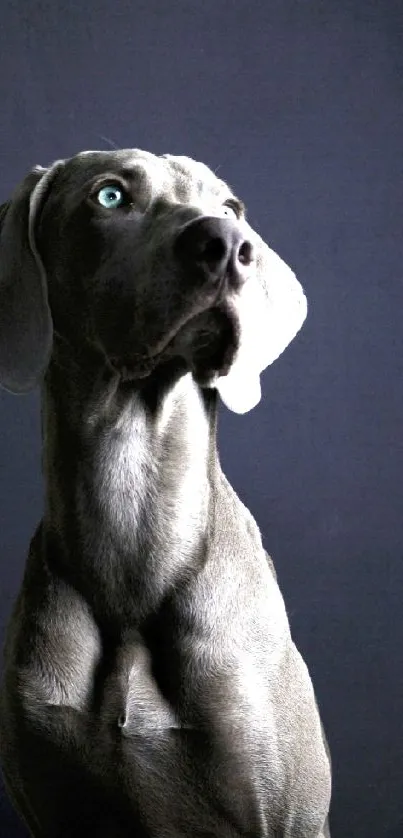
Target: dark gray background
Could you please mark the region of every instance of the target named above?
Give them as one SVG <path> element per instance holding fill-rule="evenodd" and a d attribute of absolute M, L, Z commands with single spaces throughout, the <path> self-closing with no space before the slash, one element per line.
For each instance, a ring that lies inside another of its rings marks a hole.
<path fill-rule="evenodd" d="M 334 765 L 333 838 L 401 838 L 403 834 L 403 623 L 402 619 L 403 547 L 402 480 L 403 463 L 402 240 L 403 100 L 403 3 L 392 0 L 323 0 L 171 0 L 113 0 L 16 0 L 2 4 L 0 30 L 1 98 L 1 201 L 34 163 L 46 163 L 85 148 L 108 147 L 101 137 L 108 137 L 119 145 L 188 154 L 213 166 L 247 202 L 251 222 L 296 271 L 307 292 L 311 308 L 305 328 L 283 357 L 263 375 L 264 401 L 248 416 L 238 418 L 222 410 L 220 438 L 224 469 L 262 527 L 266 547 L 274 556 L 295 638 L 310 667 L 331 746 Z M 0 624 L 3 631 L 21 575 L 29 538 L 41 512 L 41 495 L 38 394 L 23 398 L 0 395 Z M 0 798 L 0 835 L 8 838 L 25 835 L 3 794 Z"/>

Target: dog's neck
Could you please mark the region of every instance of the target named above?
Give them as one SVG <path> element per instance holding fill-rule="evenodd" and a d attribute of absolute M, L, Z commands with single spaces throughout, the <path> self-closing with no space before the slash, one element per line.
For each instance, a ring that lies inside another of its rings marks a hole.
<path fill-rule="evenodd" d="M 50 364 L 44 385 L 43 412 L 45 496 L 44 534 L 48 561 L 81 592 L 101 620 L 121 623 L 148 614 L 167 594 L 171 586 L 187 576 L 202 559 L 207 531 L 210 486 L 214 471 L 219 468 L 216 450 L 216 393 L 199 390 L 190 374 L 172 375 L 172 381 L 159 383 L 159 377 L 138 387 L 121 383 L 119 376 L 102 363 L 79 366 L 54 356 Z"/>

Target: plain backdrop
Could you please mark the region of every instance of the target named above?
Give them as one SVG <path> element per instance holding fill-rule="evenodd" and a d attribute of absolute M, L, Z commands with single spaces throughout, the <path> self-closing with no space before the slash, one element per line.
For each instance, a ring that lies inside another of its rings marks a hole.
<path fill-rule="evenodd" d="M 221 408 L 220 447 L 225 471 L 261 526 L 265 545 L 274 558 L 295 639 L 310 668 L 332 751 L 334 775 L 332 825 L 334 838 L 401 838 L 403 834 L 403 506 L 403 363 L 402 340 L 403 274 L 402 230 L 403 116 L 403 3 L 392 0 L 118 0 L 3 0 L 0 24 L 0 200 L 4 200 L 33 164 L 44 164 L 87 148 L 108 148 L 112 143 L 192 156 L 206 162 L 234 187 L 249 207 L 249 219 L 296 272 L 307 292 L 310 310 L 304 330 L 278 362 L 263 375 L 264 400 L 251 414 L 238 418 Z M 29 540 L 42 510 L 39 397 L 0 395 L 0 626 L 2 635 L 20 581 Z M 22 838 L 25 834 L 2 791 L 0 797 L 0 836 Z"/>

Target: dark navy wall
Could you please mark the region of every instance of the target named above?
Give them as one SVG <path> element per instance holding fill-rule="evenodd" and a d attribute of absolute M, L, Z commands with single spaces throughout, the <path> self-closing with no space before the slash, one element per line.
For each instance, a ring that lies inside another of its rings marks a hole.
<path fill-rule="evenodd" d="M 264 401 L 251 415 L 238 418 L 222 410 L 220 440 L 224 469 L 262 527 L 266 546 L 274 556 L 295 638 L 309 665 L 331 744 L 334 766 L 333 835 L 338 838 L 403 838 L 403 500 L 403 235 L 403 4 L 394 0 L 161 0 L 4 0 L 0 21 L 0 201 L 34 163 L 46 163 L 85 148 L 108 147 L 104 136 L 121 146 L 141 146 L 156 152 L 186 153 L 213 166 L 247 201 L 251 222 L 295 269 L 305 287 L 311 307 L 306 327 L 282 358 L 264 374 Z M 0 626 L 3 631 L 21 575 L 28 542 L 41 510 L 38 396 L 14 397 L 0 395 Z M 0 836 L 22 838 L 24 834 L 3 794 L 0 798 Z"/>

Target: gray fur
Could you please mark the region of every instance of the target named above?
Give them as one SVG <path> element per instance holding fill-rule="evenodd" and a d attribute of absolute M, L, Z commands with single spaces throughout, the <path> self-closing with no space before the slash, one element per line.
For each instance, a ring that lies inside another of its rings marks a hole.
<path fill-rule="evenodd" d="M 186 158 L 158 157 L 139 151 L 88 152 L 30 175 L 2 213 L 0 244 L 0 381 L 13 392 L 24 392 L 42 380 L 45 495 L 45 514 L 32 541 L 23 582 L 8 630 L 0 708 L 1 761 L 10 796 L 34 838 L 157 838 L 208 837 L 321 838 L 329 835 L 327 821 L 331 787 L 329 759 L 309 673 L 292 640 L 282 597 L 256 523 L 222 474 L 216 449 L 217 388 L 247 351 L 242 312 L 242 288 L 255 283 L 275 323 L 282 293 L 268 268 L 271 252 L 243 219 L 228 218 L 220 209 L 233 193 L 205 167 Z M 201 219 L 225 217 L 215 229 L 232 241 L 251 240 L 254 257 L 214 284 L 206 267 L 188 270 L 178 244 L 182 232 Z M 105 176 L 124 178 L 132 199 L 123 211 L 99 208 L 93 190 Z M 258 374 L 292 338 L 296 328 L 260 357 L 255 361 Z M 300 285 L 290 278 L 291 295 L 300 295 Z"/>

